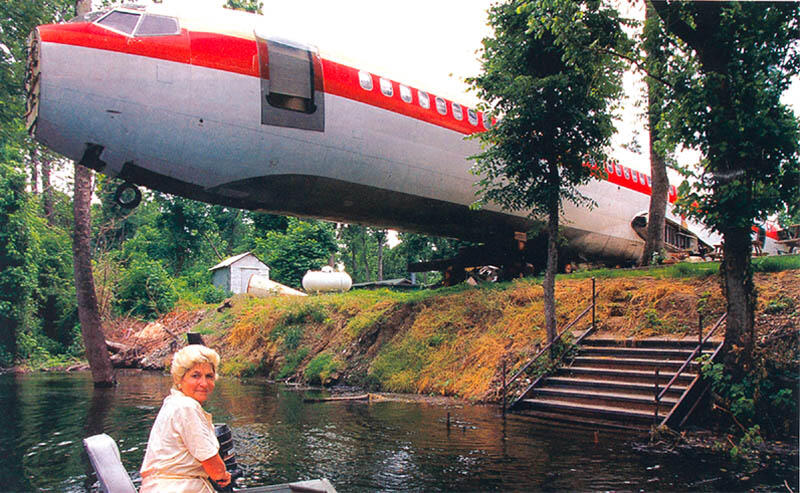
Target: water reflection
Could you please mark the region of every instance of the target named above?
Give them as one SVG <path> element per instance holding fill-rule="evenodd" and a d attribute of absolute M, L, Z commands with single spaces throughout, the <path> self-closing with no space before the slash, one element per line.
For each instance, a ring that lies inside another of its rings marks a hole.
<path fill-rule="evenodd" d="M 601 432 L 596 441 L 593 433 L 547 427 L 510 414 L 504 421 L 495 407 L 381 401 L 368 403 L 354 401 L 303 403 L 304 394 L 259 381 L 245 382 L 222 378 L 207 406 L 218 422 L 228 422 L 232 426 L 239 463 L 247 469 L 245 487 L 327 476 L 341 492 L 355 491 L 640 490 L 698 491 L 783 488 L 784 478 L 796 490 L 798 469 L 775 471 L 744 484 L 719 472 L 727 466 L 705 456 L 657 456 L 637 452 L 631 445 L 632 438 Z M 94 390 L 88 374 L 0 375 L 0 412 L 10 427 L 0 445 L 0 491 L 90 491 L 94 483 L 80 439 L 102 431 L 114 437 L 120 448 L 123 463 L 136 482 L 150 427 L 170 386 L 170 378 L 156 373 L 120 374 L 118 388 Z"/>

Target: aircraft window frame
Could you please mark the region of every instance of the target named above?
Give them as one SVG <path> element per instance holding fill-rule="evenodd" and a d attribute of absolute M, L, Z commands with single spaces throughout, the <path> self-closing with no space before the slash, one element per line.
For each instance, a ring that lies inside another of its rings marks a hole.
<path fill-rule="evenodd" d="M 144 14 L 140 12 L 131 12 L 126 10 L 114 9 L 95 22 L 99 26 L 105 29 L 127 36 L 133 36 L 133 34 L 136 30 Z M 129 32 L 127 27 L 121 26 L 115 24 L 111 25 L 106 23 L 110 17 L 120 14 L 123 16 L 135 16 L 136 20 Z"/>
<path fill-rule="evenodd" d="M 633 182 L 638 184 L 639 182 L 639 177 L 638 179 L 639 173 L 639 172 L 634 170 L 631 173 L 632 180 Z"/>
<path fill-rule="evenodd" d="M 359 80 L 359 84 L 361 88 L 367 91 L 371 91 L 374 89 L 374 85 L 372 75 L 368 72 L 362 70 L 358 72 Z"/>
<path fill-rule="evenodd" d="M 483 115 L 482 120 L 483 127 L 488 130 L 492 128 L 492 123 L 490 115 L 484 111 Z"/>
<path fill-rule="evenodd" d="M 622 177 L 623 175 L 622 170 L 622 166 L 618 164 L 615 164 L 615 168 L 616 174 L 618 177 Z"/>
<path fill-rule="evenodd" d="M 393 97 L 394 94 L 392 82 L 389 80 L 382 77 L 378 79 L 381 92 L 384 96 L 389 97 Z"/>
<path fill-rule="evenodd" d="M 163 15 L 149 14 L 145 13 L 139 21 L 134 34 L 135 37 L 142 37 L 165 36 L 177 35 L 181 33 L 180 23 L 177 18 Z M 142 33 L 140 32 L 148 19 L 155 19 L 158 18 L 170 21 L 174 24 L 174 29 L 171 31 L 162 31 L 150 33 Z"/>
<path fill-rule="evenodd" d="M 645 175 L 646 185 L 646 186 L 651 187 L 651 180 L 649 176 L 650 175 Z"/>
<path fill-rule="evenodd" d="M 468 108 L 467 113 L 468 120 L 471 125 L 476 126 L 477 126 L 478 122 L 478 117 L 477 113 L 474 109 L 470 108 Z"/>
<path fill-rule="evenodd" d="M 447 105 L 446 101 L 442 98 L 436 95 L 435 99 L 435 103 L 437 112 L 442 115 L 447 115 Z"/>
<path fill-rule="evenodd" d="M 417 92 L 419 104 L 422 108 L 426 109 L 430 109 L 431 105 L 430 100 L 430 96 L 427 92 L 419 90 Z"/>
<path fill-rule="evenodd" d="M 464 117 L 464 113 L 463 108 L 460 104 L 453 102 L 451 104 L 451 108 L 453 115 L 455 119 L 461 121 Z"/>
<path fill-rule="evenodd" d="M 413 99 L 412 93 L 410 88 L 409 87 L 402 84 L 399 84 L 400 96 L 403 101 L 407 103 L 411 103 Z"/>
<path fill-rule="evenodd" d="M 631 178 L 631 174 L 629 169 L 627 168 L 623 168 L 624 175 L 626 180 L 630 180 Z"/>

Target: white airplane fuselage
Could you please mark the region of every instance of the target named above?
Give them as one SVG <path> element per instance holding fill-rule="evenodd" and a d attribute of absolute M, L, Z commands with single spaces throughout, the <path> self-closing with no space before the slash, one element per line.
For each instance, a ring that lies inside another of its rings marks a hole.
<path fill-rule="evenodd" d="M 494 205 L 472 211 L 476 191 L 468 157 L 480 152 L 477 141 L 464 139 L 489 125 L 483 114 L 430 93 L 321 57 L 314 48 L 259 32 L 257 16 L 221 11 L 220 27 L 153 6 L 144 10 L 112 9 L 87 21 L 37 27 L 32 38 L 29 93 L 29 126 L 37 139 L 55 151 L 114 176 L 158 190 L 209 202 L 254 210 L 376 226 L 481 241 L 530 229 L 534 224 L 527 211 L 507 212 Z M 633 218 L 649 208 L 650 178 L 624 166 L 609 164 L 609 178 L 590 182 L 580 191 L 597 203 L 593 209 L 565 204 L 563 226 L 571 249 L 583 257 L 617 262 L 634 261 L 641 255 L 643 241 L 630 225 Z M 687 227 L 709 245 L 719 238 L 694 223 Z M 679 224 L 682 220 L 668 212 L 668 217 Z M 670 201 L 675 200 L 675 188 L 671 186 Z"/>

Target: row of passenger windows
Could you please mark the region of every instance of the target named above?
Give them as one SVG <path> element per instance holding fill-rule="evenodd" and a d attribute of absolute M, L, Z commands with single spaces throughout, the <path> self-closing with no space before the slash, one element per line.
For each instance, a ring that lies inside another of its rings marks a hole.
<path fill-rule="evenodd" d="M 171 17 L 118 10 L 114 10 L 97 21 L 98 24 L 108 28 L 128 35 L 141 36 L 157 36 L 181 34 L 177 19 Z"/>
<path fill-rule="evenodd" d="M 365 71 L 359 71 L 359 81 L 361 88 L 367 91 L 373 91 L 373 79 L 371 74 Z M 379 77 L 379 87 L 382 94 L 387 97 L 394 97 L 394 90 L 392 81 Z M 417 89 L 418 105 L 425 109 L 431 109 L 431 100 L 429 94 Z M 409 104 L 413 102 L 412 90 L 403 84 L 399 84 L 400 99 Z M 434 102 L 437 112 L 442 115 L 447 115 L 448 111 L 447 101 L 440 97 L 436 96 Z M 453 117 L 460 121 L 464 119 L 464 109 L 460 104 L 453 102 L 451 106 Z M 476 111 L 468 108 L 466 112 L 469 123 L 474 126 L 478 126 L 478 115 Z M 488 130 L 491 126 L 491 120 L 487 114 L 483 114 L 483 126 Z"/>
<path fill-rule="evenodd" d="M 640 183 L 649 187 L 651 186 L 650 177 L 647 175 L 622 166 L 616 163 L 608 162 L 606 164 L 606 169 L 609 175 L 615 174 L 620 177 L 623 177 L 627 180 L 631 180 L 635 183 Z"/>
<path fill-rule="evenodd" d="M 615 174 L 619 177 L 624 177 L 624 179 L 632 181 L 635 183 L 645 185 L 648 187 L 652 187 L 652 185 L 650 176 L 628 168 L 621 165 L 615 162 L 606 162 L 606 169 L 609 175 Z M 670 185 L 669 191 L 669 195 L 674 198 L 677 194 L 677 190 L 674 185 Z"/>

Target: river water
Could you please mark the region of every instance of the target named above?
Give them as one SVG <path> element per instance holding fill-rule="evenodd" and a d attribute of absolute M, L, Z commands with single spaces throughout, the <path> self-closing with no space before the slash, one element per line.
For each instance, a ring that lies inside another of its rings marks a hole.
<path fill-rule="evenodd" d="M 340 492 L 405 491 L 607 491 L 688 491 L 785 490 L 784 479 L 797 492 L 798 472 L 795 466 L 775 468 L 743 481 L 732 472 L 733 467 L 717 456 L 685 451 L 680 454 L 657 453 L 638 447 L 641 437 L 549 427 L 512 414 L 503 419 L 497 407 L 450 402 L 442 403 L 396 401 L 303 403 L 303 398 L 312 395 L 258 380 L 244 381 L 222 377 L 206 407 L 214 416 L 215 422 L 226 422 L 232 427 L 239 464 L 245 467 L 248 477 L 239 486 L 255 486 L 323 477 L 330 479 Z M 80 439 L 105 431 L 119 444 L 123 463 L 138 485 L 138 474 L 151 425 L 170 386 L 170 378 L 157 373 L 135 372 L 118 375 L 119 385 L 112 389 L 93 390 L 88 373 L 0 374 L 0 417 L 6 428 L 0 444 L 0 491 L 93 491 L 96 486 Z"/>

